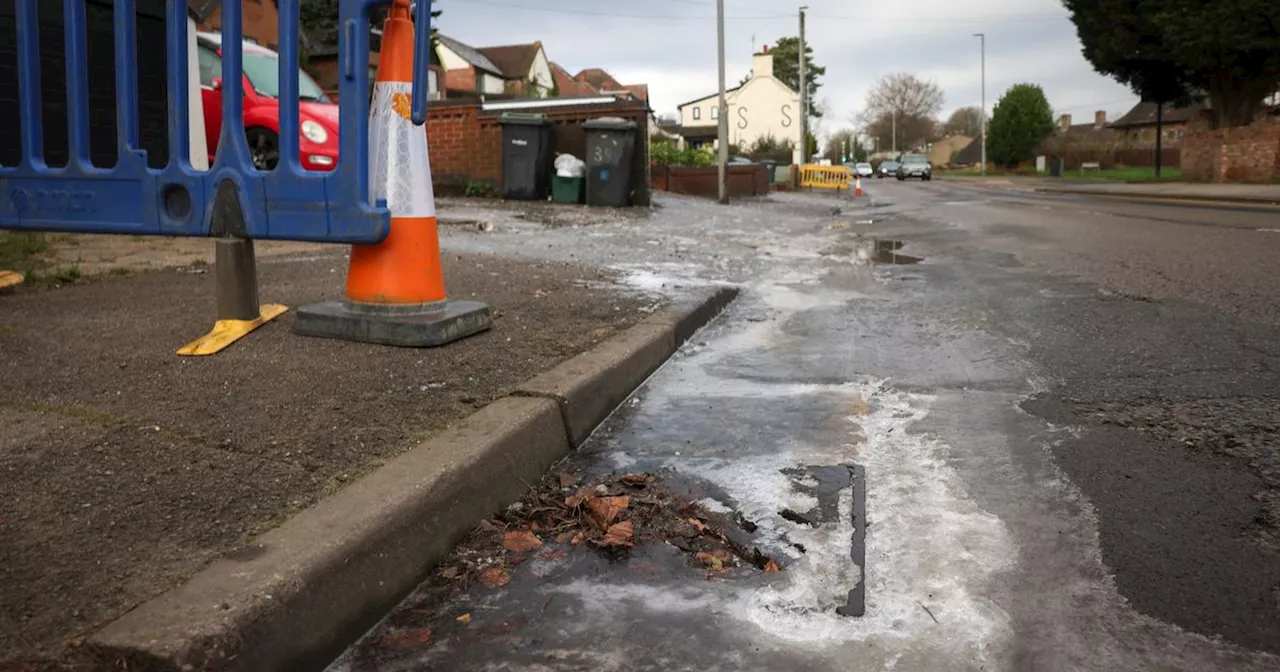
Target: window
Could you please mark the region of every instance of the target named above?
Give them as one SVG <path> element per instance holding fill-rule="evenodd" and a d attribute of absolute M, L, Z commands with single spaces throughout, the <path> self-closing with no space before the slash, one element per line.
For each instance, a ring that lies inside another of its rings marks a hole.
<path fill-rule="evenodd" d="M 277 58 L 273 55 L 257 52 L 244 51 L 242 64 L 243 72 L 256 92 L 261 95 L 278 98 L 280 92 L 279 67 Z M 328 98 L 316 83 L 305 72 L 299 71 L 299 98 L 305 100 L 328 102 Z"/>
<path fill-rule="evenodd" d="M 212 87 L 214 79 L 221 77 L 221 68 L 220 59 L 216 53 L 212 50 L 202 46 L 198 48 L 198 58 L 200 82 L 202 86 Z"/>
<path fill-rule="evenodd" d="M 692 111 L 692 120 L 700 120 L 701 116 L 701 111 L 700 107 L 694 107 Z"/>
<path fill-rule="evenodd" d="M 719 116 L 719 106 L 712 106 L 711 111 L 711 119 L 718 120 Z"/>

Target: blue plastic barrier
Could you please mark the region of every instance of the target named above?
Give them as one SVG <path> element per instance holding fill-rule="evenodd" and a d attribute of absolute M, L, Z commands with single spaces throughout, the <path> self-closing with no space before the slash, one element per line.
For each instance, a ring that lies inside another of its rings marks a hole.
<path fill-rule="evenodd" d="M 298 0 L 279 0 L 280 160 L 274 171 L 259 171 L 252 164 L 243 126 L 242 11 L 240 0 L 222 2 L 222 133 L 214 163 L 207 172 L 194 169 L 189 162 L 188 59 L 187 0 L 166 0 L 166 56 L 168 103 L 168 161 L 163 168 L 151 168 L 139 143 L 135 0 L 114 0 L 114 52 L 118 159 L 112 168 L 94 166 L 89 157 L 89 107 L 85 0 L 64 0 L 69 162 L 55 169 L 45 163 L 41 106 L 39 31 L 36 0 L 16 1 L 17 56 L 21 126 L 21 163 L 0 168 L 0 229 L 186 236 L 230 235 L 244 238 L 375 244 L 389 232 L 389 214 L 383 204 L 369 202 L 368 168 L 369 10 L 392 0 L 341 0 L 339 10 L 339 163 L 332 172 L 305 172 L 299 158 L 299 46 Z M 430 0 L 418 3 L 412 112 L 413 121 L 421 126 L 426 117 Z"/>

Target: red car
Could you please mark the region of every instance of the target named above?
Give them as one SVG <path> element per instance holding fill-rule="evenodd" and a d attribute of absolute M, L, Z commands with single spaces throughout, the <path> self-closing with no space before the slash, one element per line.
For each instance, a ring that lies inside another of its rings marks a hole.
<path fill-rule="evenodd" d="M 244 42 L 243 49 L 244 124 L 253 163 L 258 169 L 269 170 L 275 167 L 279 158 L 279 83 L 278 56 L 276 52 L 250 42 Z M 338 160 L 338 138 L 339 108 L 305 72 L 300 71 L 299 80 L 300 112 L 300 162 L 304 169 L 322 171 L 333 170 Z M 201 32 L 197 34 L 198 59 L 209 162 L 213 163 L 221 130 L 222 104 L 221 34 Z"/>

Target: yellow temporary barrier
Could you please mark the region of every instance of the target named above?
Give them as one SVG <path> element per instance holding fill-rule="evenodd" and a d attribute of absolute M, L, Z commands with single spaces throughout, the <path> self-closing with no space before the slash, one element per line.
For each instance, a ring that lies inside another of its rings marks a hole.
<path fill-rule="evenodd" d="M 800 187 L 805 188 L 848 189 L 853 176 L 852 169 L 846 166 L 825 166 L 814 164 L 806 164 L 800 167 Z"/>

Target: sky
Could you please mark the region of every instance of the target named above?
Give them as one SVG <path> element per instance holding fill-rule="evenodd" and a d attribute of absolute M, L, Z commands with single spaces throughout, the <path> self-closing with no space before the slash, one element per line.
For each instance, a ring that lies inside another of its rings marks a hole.
<path fill-rule="evenodd" d="M 816 100 L 829 110 L 819 129 L 825 133 L 851 126 L 876 78 L 901 71 L 937 82 L 946 96 L 942 119 L 958 107 L 981 104 L 981 44 L 974 33 L 986 34 L 986 95 L 988 112 L 1007 88 L 1023 81 L 1041 85 L 1056 114 L 1071 113 L 1075 124 L 1093 120 L 1095 110 L 1106 110 L 1113 121 L 1138 101 L 1128 88 L 1094 71 L 1083 57 L 1075 30 L 1060 0 L 878 0 L 802 0 L 793 5 L 770 0 L 726 0 L 726 83 L 731 88 L 750 70 L 752 50 L 798 32 L 798 7 L 807 3 L 806 36 L 817 64 L 828 68 Z M 674 112 L 677 105 L 717 91 L 716 0 L 594 0 L 436 0 L 434 7 L 443 11 L 438 28 L 445 34 L 477 47 L 541 41 L 549 58 L 573 73 L 588 67 L 603 67 L 624 84 L 648 83 L 653 110 L 658 113 Z"/>

